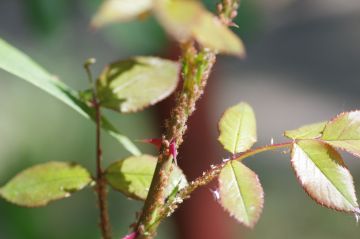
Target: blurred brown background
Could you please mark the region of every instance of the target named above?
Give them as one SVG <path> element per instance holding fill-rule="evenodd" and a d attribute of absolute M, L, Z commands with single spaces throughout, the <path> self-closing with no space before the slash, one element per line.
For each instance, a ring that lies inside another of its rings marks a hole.
<path fill-rule="evenodd" d="M 240 28 L 236 30 L 246 43 L 248 57 L 244 60 L 220 56 L 210 83 L 208 96 L 200 102 L 200 109 L 191 120 L 190 131 L 183 149 L 187 152 L 179 157 L 191 179 L 208 167 L 207 161 L 219 162 L 226 154 L 217 143 L 217 121 L 225 108 L 240 101 L 247 101 L 254 107 L 257 116 L 259 145 L 268 144 L 273 137 L 276 143 L 283 141 L 282 132 L 305 124 L 328 119 L 340 112 L 359 108 L 360 102 L 360 0 L 337 1 L 333 0 L 243 0 L 237 21 Z M 114 25 L 94 33 L 89 30 L 88 22 L 101 0 L 0 0 L 0 36 L 29 55 L 51 72 L 76 89 L 86 89 L 87 83 L 82 67 L 83 61 L 90 56 L 98 59 L 94 70 L 98 73 L 107 62 L 137 54 L 170 55 L 171 44 L 153 18 L 140 22 Z M 310 200 L 297 183 L 289 164 L 289 156 L 279 152 L 259 155 L 245 162 L 259 174 L 265 191 L 265 206 L 262 217 L 254 230 L 249 230 L 237 224 L 225 214 L 212 198 L 208 188 L 203 189 L 182 207 L 177 215 L 177 220 L 171 219 L 162 225 L 159 237 L 165 239 L 186 238 L 196 235 L 201 239 L 210 239 L 222 234 L 225 238 L 264 238 L 321 239 L 358 238 L 360 231 L 353 216 L 336 212 L 320 207 Z M 0 185 L 4 184 L 13 174 L 30 165 L 51 160 L 76 161 L 94 170 L 94 126 L 66 106 L 39 90 L 0 70 Z M 0 200 L 0 239 L 95 239 L 99 237 L 94 193 L 90 189 L 75 194 L 69 199 L 56 202 L 45 208 L 31 209 L 19 208 Z M 122 131 L 134 139 L 157 137 L 161 128 L 160 112 L 164 112 L 164 103 L 162 109 L 154 108 L 135 115 L 120 115 L 110 112 L 106 112 Z M 141 209 L 141 203 L 129 200 L 118 193 L 111 192 L 110 196 L 114 233 L 118 238 L 127 232 L 129 224 L 134 220 L 134 211 Z M 128 154 L 112 139 L 104 134 L 105 165 Z M 360 160 L 345 156 L 356 183 L 356 189 L 360 192 Z M 185 217 L 192 230 L 180 231 L 177 222 Z M 139 145 L 144 152 L 155 153 L 151 147 Z M 210 9 L 214 9 L 216 1 L 210 0 L 205 2 Z M 195 214 L 189 216 L 185 209 L 197 210 Z"/>

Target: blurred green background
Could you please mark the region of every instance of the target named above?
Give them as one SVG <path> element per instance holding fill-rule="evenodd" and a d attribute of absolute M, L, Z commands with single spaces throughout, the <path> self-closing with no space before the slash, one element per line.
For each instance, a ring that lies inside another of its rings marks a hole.
<path fill-rule="evenodd" d="M 269 143 L 272 137 L 278 142 L 282 141 L 282 131 L 308 123 L 328 119 L 340 112 L 359 108 L 360 102 L 360 2 L 355 0 L 338 1 L 320 0 L 259 0 L 255 1 L 243 0 L 236 23 L 241 27 L 235 31 L 245 40 L 248 58 L 242 61 L 231 57 L 220 57 L 214 73 L 215 89 L 212 101 L 207 103 L 212 109 L 208 117 L 212 125 L 213 142 L 217 139 L 216 122 L 225 108 L 239 101 L 247 101 L 254 107 L 258 122 L 259 145 Z M 89 28 L 89 22 L 101 0 L 0 0 L 0 36 L 29 55 L 52 73 L 68 84 L 79 90 L 87 88 L 87 80 L 81 65 L 89 57 L 98 58 L 93 70 L 98 74 L 106 63 L 135 54 L 166 55 L 170 45 L 165 34 L 151 16 L 147 21 L 113 25 L 94 33 Z M 39 90 L 0 70 L 0 186 L 17 172 L 31 165 L 51 160 L 74 161 L 81 163 L 94 171 L 94 126 L 66 106 Z M 259 174 L 265 191 L 265 207 L 262 217 L 254 230 L 249 230 L 229 220 L 235 238 L 299 238 L 318 239 L 359 238 L 360 230 L 353 216 L 322 208 L 309 199 L 297 183 L 289 164 L 288 156 L 280 153 L 270 153 L 257 156 L 255 160 L 247 160 L 248 165 Z M 45 208 L 30 209 L 16 207 L 0 199 L 0 239 L 99 239 L 97 212 L 94 193 L 89 189 L 75 194 L 71 198 L 53 203 Z M 154 108 L 134 115 L 120 115 L 110 112 L 105 112 L 122 132 L 134 139 L 157 137 L 161 122 L 157 122 Z M 110 195 L 111 216 L 116 237 L 124 235 L 135 218 L 135 211 L 140 210 L 141 204 L 111 190 Z M 105 165 L 128 154 L 111 138 L 104 134 Z M 345 156 L 356 183 L 356 190 L 360 191 L 360 160 Z M 159 238 L 176 239 L 176 224 L 169 219 L 161 228 Z M 151 147 L 138 145 L 144 152 L 155 153 Z M 205 2 L 210 9 L 214 9 L 216 1 L 210 0 Z M 225 155 L 218 147 L 218 161 Z"/>

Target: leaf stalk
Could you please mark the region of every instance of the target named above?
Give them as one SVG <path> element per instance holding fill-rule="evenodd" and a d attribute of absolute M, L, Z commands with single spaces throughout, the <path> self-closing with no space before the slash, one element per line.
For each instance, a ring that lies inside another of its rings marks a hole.
<path fill-rule="evenodd" d="M 239 154 L 233 155 L 232 159 L 227 160 L 223 160 L 221 164 L 213 165 L 209 170 L 204 172 L 201 176 L 192 181 L 188 186 L 179 191 L 174 200 L 167 202 L 164 206 L 163 213 L 159 216 L 158 220 L 160 221 L 165 218 L 171 215 L 183 201 L 184 200 L 189 198 L 191 193 L 200 187 L 208 184 L 218 177 L 222 169 L 227 163 L 230 160 L 242 161 L 244 159 L 262 152 L 274 150 L 282 148 L 287 148 L 292 147 L 294 142 L 287 142 L 276 144 L 272 144 L 248 150 Z"/>

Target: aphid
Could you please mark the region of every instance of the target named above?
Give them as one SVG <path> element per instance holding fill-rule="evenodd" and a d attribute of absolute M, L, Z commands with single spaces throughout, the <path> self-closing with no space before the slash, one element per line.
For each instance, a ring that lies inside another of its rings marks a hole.
<path fill-rule="evenodd" d="M 215 190 L 211 189 L 210 188 L 210 192 L 211 192 L 213 196 L 216 201 L 220 200 L 220 194 L 218 190 L 216 188 Z"/>
<path fill-rule="evenodd" d="M 230 160 L 229 158 L 225 158 L 221 160 L 224 162 L 225 163 Z"/>
<path fill-rule="evenodd" d="M 358 207 L 356 210 L 355 208 L 354 214 L 356 222 L 357 226 L 358 225 L 360 218 L 360 210 Z"/>

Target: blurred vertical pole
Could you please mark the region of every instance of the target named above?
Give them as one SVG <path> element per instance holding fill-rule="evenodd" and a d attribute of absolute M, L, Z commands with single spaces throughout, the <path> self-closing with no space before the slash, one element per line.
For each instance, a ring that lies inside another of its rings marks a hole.
<path fill-rule="evenodd" d="M 217 157 L 217 142 L 211 133 L 218 125 L 211 125 L 210 116 L 211 104 L 217 84 L 214 78 L 211 76 L 204 95 L 200 100 L 197 105 L 195 113 L 189 118 L 188 129 L 185 135 L 183 144 L 180 148 L 178 162 L 190 181 L 201 175 L 204 170 L 208 169 L 210 165 L 220 161 L 221 159 Z M 232 237 L 228 217 L 212 196 L 210 188 L 214 189 L 216 185 L 214 182 L 212 185 L 200 189 L 193 194 L 191 198 L 187 200 L 182 204 L 174 215 L 177 223 L 178 235 L 178 239 L 229 239 Z M 158 110 L 159 122 L 163 122 L 169 115 L 174 99 L 171 97 L 158 105 Z M 179 50 L 174 47 L 169 50 L 167 55 L 174 59 L 179 56 Z"/>

